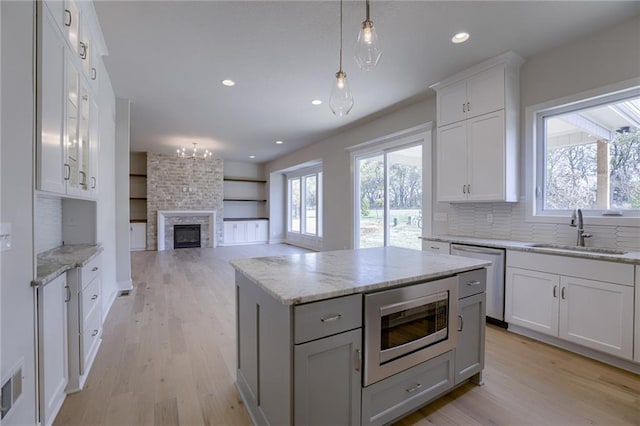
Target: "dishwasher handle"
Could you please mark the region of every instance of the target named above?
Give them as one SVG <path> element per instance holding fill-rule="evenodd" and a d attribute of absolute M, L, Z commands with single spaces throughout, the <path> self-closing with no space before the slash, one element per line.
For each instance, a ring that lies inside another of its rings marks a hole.
<path fill-rule="evenodd" d="M 489 254 L 503 254 L 505 250 L 501 249 L 487 248 L 472 246 L 452 244 L 451 248 L 452 252 L 454 250 L 464 252 L 476 253 Z"/>

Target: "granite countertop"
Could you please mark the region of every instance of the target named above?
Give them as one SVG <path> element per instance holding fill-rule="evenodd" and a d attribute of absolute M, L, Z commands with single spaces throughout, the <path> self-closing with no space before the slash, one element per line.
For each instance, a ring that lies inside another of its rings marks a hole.
<path fill-rule="evenodd" d="M 44 252 L 37 255 L 37 276 L 32 282 L 32 286 L 41 286 L 45 285 L 63 273 L 72 268 L 81 267 L 85 265 L 103 251 L 102 245 L 76 244 L 78 245 L 64 245 Z"/>
<path fill-rule="evenodd" d="M 293 305 L 386 288 L 423 280 L 429 280 L 487 266 L 490 262 L 481 260 L 444 255 L 415 250 L 391 247 L 351 250 L 342 250 L 271 257 L 253 258 L 234 260 L 230 262 L 233 267 L 285 305 Z"/>
<path fill-rule="evenodd" d="M 428 241 L 435 241 L 473 245 L 496 248 L 501 248 L 521 251 L 532 252 L 573 257 L 610 261 L 623 263 L 640 264 L 640 252 L 629 251 L 624 254 L 617 254 L 603 253 L 595 251 L 589 251 L 590 247 L 581 248 L 581 250 L 570 250 L 571 246 L 567 246 L 557 245 L 557 247 L 535 247 L 533 245 L 542 243 L 489 239 L 474 237 L 447 235 L 439 235 L 441 236 L 419 237 L 423 240 Z"/>

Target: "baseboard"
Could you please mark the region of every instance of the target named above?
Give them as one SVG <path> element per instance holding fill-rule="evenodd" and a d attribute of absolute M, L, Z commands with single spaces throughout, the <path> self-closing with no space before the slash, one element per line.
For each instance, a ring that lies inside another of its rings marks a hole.
<path fill-rule="evenodd" d="M 132 280 L 130 277 L 128 280 L 122 281 L 118 281 L 117 286 L 118 284 L 118 291 L 127 290 L 132 290 L 133 288 Z"/>
<path fill-rule="evenodd" d="M 269 244 L 280 244 L 285 243 L 285 239 L 281 238 L 277 238 L 279 239 L 270 239 L 268 243 Z"/>
<path fill-rule="evenodd" d="M 640 374 L 640 364 L 633 361 L 621 358 L 592 349 L 552 336 L 550 336 L 519 326 L 509 323 L 508 331 L 523 335 L 550 345 L 555 346 L 604 363 L 632 372 L 636 374 Z"/>
<path fill-rule="evenodd" d="M 107 301 L 106 307 L 103 311 L 103 322 L 105 321 L 110 311 L 110 310 L 114 303 L 116 299 L 119 292 L 118 290 L 117 290 L 112 292 L 112 293 Z"/>

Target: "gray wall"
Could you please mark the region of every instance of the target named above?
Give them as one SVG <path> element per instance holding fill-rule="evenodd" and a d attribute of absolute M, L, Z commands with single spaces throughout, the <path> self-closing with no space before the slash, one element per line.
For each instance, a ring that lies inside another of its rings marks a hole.
<path fill-rule="evenodd" d="M 35 353 L 34 292 L 29 283 L 35 275 L 33 222 L 34 200 L 33 192 L 34 184 L 34 109 L 33 58 L 31 54 L 34 43 L 34 2 L 4 2 L 0 3 L 1 13 L 1 55 L 2 59 L 1 82 L 2 91 L 1 164 L 1 203 L 0 221 L 12 223 L 13 244 L 11 249 L 0 253 L 1 328 L 0 343 L 0 378 L 5 379 L 15 366 L 21 362 L 23 369 L 23 395 L 8 418 L 3 419 L 3 425 L 19 424 L 27 425 L 36 423 Z"/>
<path fill-rule="evenodd" d="M 527 59 L 521 70 L 521 110 L 528 106 L 601 87 L 614 83 L 640 77 L 640 17 Z M 325 173 L 324 236 L 324 249 L 341 249 L 350 246 L 350 237 L 353 231 L 352 206 L 350 187 L 352 171 L 347 147 L 436 119 L 434 97 L 401 109 L 325 140 L 317 142 L 293 153 L 266 164 L 267 174 L 318 158 L 322 158 Z M 525 225 L 523 200 L 519 203 L 475 203 L 460 205 L 434 203 L 434 212 L 448 213 L 448 222 L 433 222 L 433 234 L 456 233 L 460 235 L 467 235 L 529 238 L 533 240 L 564 242 L 569 238 L 561 225 Z M 639 227 L 602 227 L 595 228 L 593 243 L 617 247 L 622 240 L 628 248 Z M 271 240 L 284 239 L 284 195 L 279 182 L 274 182 L 277 187 L 271 190 L 270 201 Z M 521 122 L 521 165 L 520 172 L 523 177 L 529 165 L 524 163 L 525 141 L 525 128 Z M 487 225 L 486 213 L 494 213 L 494 222 L 491 227 Z M 612 233 L 622 235 L 618 240 L 605 237 Z M 525 181 L 521 179 L 523 197 Z"/>
<path fill-rule="evenodd" d="M 321 159 L 323 164 L 324 178 L 323 218 L 324 222 L 323 233 L 323 250 L 351 248 L 351 239 L 353 226 L 351 193 L 350 189 L 351 173 L 350 154 L 345 148 L 435 120 L 435 96 L 390 113 L 382 117 L 346 131 L 335 136 L 308 146 L 291 154 L 267 163 L 265 167 L 267 176 L 273 172 L 289 168 L 308 161 Z M 270 240 L 285 239 L 284 230 L 285 205 L 284 191 L 270 190 L 270 222 L 273 231 L 279 231 L 280 235 L 270 234 Z M 282 196 L 279 200 L 278 193 Z"/>

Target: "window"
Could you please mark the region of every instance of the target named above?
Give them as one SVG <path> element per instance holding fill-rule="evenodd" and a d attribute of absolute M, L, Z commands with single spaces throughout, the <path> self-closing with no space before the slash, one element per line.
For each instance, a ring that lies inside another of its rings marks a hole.
<path fill-rule="evenodd" d="M 538 215 L 565 213 L 578 207 L 593 215 L 618 213 L 631 216 L 640 216 L 640 90 L 634 90 L 623 92 L 545 110 L 536 114 L 537 154 L 539 159 L 536 176 L 536 211 Z"/>
<path fill-rule="evenodd" d="M 288 209 L 287 228 L 289 233 L 313 236 L 322 236 L 322 230 L 321 211 L 322 207 L 322 172 L 306 170 L 298 173 L 298 176 L 288 176 Z"/>
<path fill-rule="evenodd" d="M 401 247 L 420 249 L 422 244 L 418 237 L 422 235 L 422 144 L 407 147 L 368 154 L 356 158 L 356 169 L 357 225 L 356 248 L 378 247 L 391 245 Z"/>

